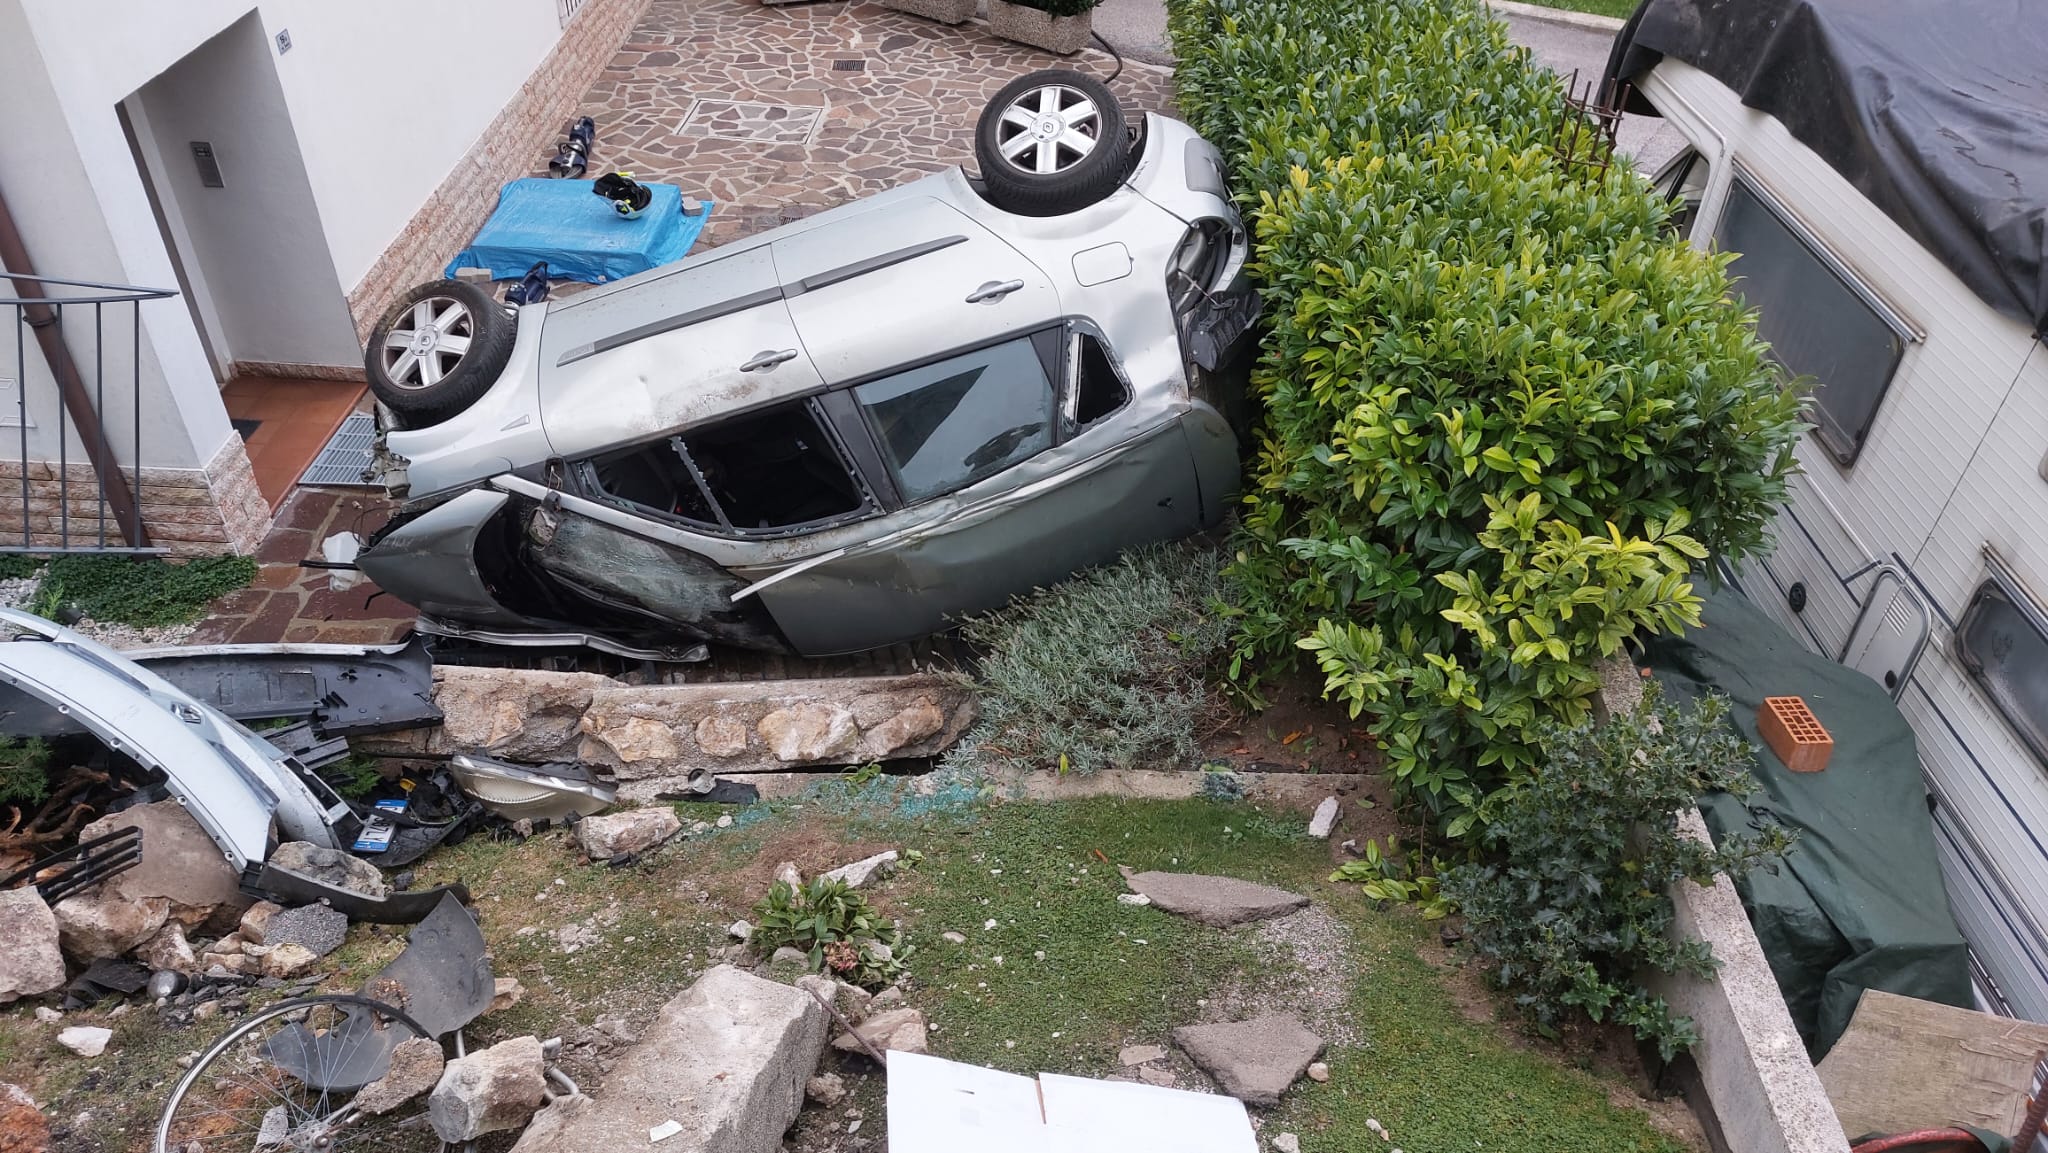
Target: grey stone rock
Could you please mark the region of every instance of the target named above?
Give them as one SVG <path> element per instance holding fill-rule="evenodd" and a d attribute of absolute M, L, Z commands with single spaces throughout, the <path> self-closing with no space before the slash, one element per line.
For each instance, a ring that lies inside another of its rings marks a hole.
<path fill-rule="evenodd" d="M 286 980 L 301 976 L 309 972 L 318 964 L 319 958 L 309 949 L 292 941 L 260 947 L 267 951 L 259 958 L 263 976 Z"/>
<path fill-rule="evenodd" d="M 1119 1051 L 1119 1063 L 1127 1068 L 1163 1059 L 1167 1055 L 1164 1047 L 1153 1045 L 1136 1045 L 1124 1047 Z"/>
<path fill-rule="evenodd" d="M 1171 1070 L 1151 1065 L 1143 1065 L 1136 1070 L 1136 1075 L 1141 1082 L 1158 1087 L 1172 1088 L 1177 1086 L 1177 1081 Z"/>
<path fill-rule="evenodd" d="M 576 836 L 585 854 L 594 861 L 605 861 L 621 853 L 642 853 L 663 844 L 681 830 L 681 822 L 671 806 L 656 805 L 645 808 L 615 811 L 585 818 L 576 824 Z"/>
<path fill-rule="evenodd" d="M 368 862 L 342 851 L 305 842 L 288 842 L 279 846 L 268 859 L 269 864 L 309 877 L 329 886 L 349 890 L 381 901 L 387 894 L 387 887 L 379 871 Z"/>
<path fill-rule="evenodd" d="M 803 951 L 790 946 L 783 946 L 776 949 L 770 959 L 770 965 L 792 964 L 802 968 L 809 969 L 809 955 Z"/>
<path fill-rule="evenodd" d="M 238 939 L 235 950 L 223 948 L 217 942 L 213 951 L 222 952 L 238 951 L 240 940 L 262 945 L 265 940 L 265 930 L 270 919 L 277 914 L 283 912 L 283 906 L 267 900 L 256 902 L 243 912 L 235 932 L 230 935 Z"/>
<path fill-rule="evenodd" d="M 169 916 L 192 932 L 228 930 L 251 901 L 239 890 L 239 878 L 205 829 L 174 799 L 131 807 L 89 823 L 78 832 L 82 841 L 131 827 L 142 830 L 141 857 L 135 866 L 105 881 L 100 888 L 112 897 L 132 902 L 159 897 L 169 902 Z"/>
<path fill-rule="evenodd" d="M 848 1093 L 843 1081 L 837 1074 L 828 1072 L 816 1075 L 809 1079 L 805 1088 L 807 1098 L 822 1106 L 829 1108 L 837 1105 L 847 1097 Z"/>
<path fill-rule="evenodd" d="M 878 760 L 898 756 L 902 750 L 939 734 L 946 726 L 947 714 L 931 696 L 919 696 L 878 723 L 866 728 L 863 737 L 864 752 L 867 757 Z"/>
<path fill-rule="evenodd" d="M 520 1002 L 526 993 L 519 979 L 508 977 L 495 977 L 493 995 L 486 1012 L 496 1012 L 511 1008 Z"/>
<path fill-rule="evenodd" d="M 493 1132 L 519 1128 L 543 1105 L 546 1087 L 542 1046 L 537 1038 L 523 1035 L 447 1062 L 428 1099 L 428 1115 L 432 1127 L 445 1143 L 459 1144 Z"/>
<path fill-rule="evenodd" d="M 1340 807 L 1338 797 L 1330 796 L 1320 802 L 1309 823 L 1307 835 L 1320 839 L 1327 839 L 1333 830 L 1339 815 Z"/>
<path fill-rule="evenodd" d="M 0 890 L 0 924 L 7 927 L 0 935 L 0 1004 L 56 990 L 65 984 L 66 976 L 58 919 L 33 887 Z"/>
<path fill-rule="evenodd" d="M 754 929 L 748 921 L 743 919 L 734 921 L 728 928 L 728 935 L 736 941 L 744 944 L 751 939 Z"/>
<path fill-rule="evenodd" d="M 431 732 L 426 752 L 438 754 L 480 751 L 509 760 L 531 763 L 579 759 L 582 737 L 581 724 L 596 692 L 618 686 L 611 678 L 591 673 L 509 670 L 436 665 L 434 698 L 444 715 L 442 724 Z"/>
<path fill-rule="evenodd" d="M 168 971 L 189 975 L 199 971 L 198 959 L 187 938 L 183 927 L 176 919 L 167 921 L 156 933 L 133 949 L 132 956 L 135 961 L 154 971 Z"/>
<path fill-rule="evenodd" d="M 53 909 L 64 953 L 81 962 L 121 956 L 153 935 L 168 921 L 170 905 L 168 898 L 152 897 L 131 900 L 120 896 L 104 884 L 84 893 L 63 899 Z"/>
<path fill-rule="evenodd" d="M 64 1015 L 61 1010 L 48 1006 L 37 1006 L 34 1011 L 34 1017 L 38 1022 L 46 1024 L 53 1024 L 61 1020 Z"/>
<path fill-rule="evenodd" d="M 411 1037 L 393 1048 L 386 1073 L 360 1090 L 351 1101 L 355 1108 L 374 1115 L 384 1114 L 434 1089 L 444 1074 L 445 1059 L 439 1042 L 424 1037 Z"/>
<path fill-rule="evenodd" d="M 1154 906 L 1215 927 L 1227 927 L 1289 914 L 1309 905 L 1308 897 L 1231 877 L 1155 872 L 1135 873 L 1125 872 L 1126 884 L 1138 894 L 1147 897 Z"/>
<path fill-rule="evenodd" d="M 1300 1148 L 1298 1135 L 1291 1132 L 1283 1132 L 1271 1137 L 1271 1146 L 1275 1153 L 1300 1153 Z"/>
<path fill-rule="evenodd" d="M 823 874 L 823 878 L 843 882 L 850 888 L 859 889 L 872 880 L 887 877 L 892 874 L 900 857 L 896 850 L 889 850 L 870 857 L 838 867 Z"/>
<path fill-rule="evenodd" d="M 1319 1061 L 1310 1064 L 1305 1071 L 1309 1079 L 1318 1083 L 1327 1083 L 1330 1079 L 1330 1071 L 1327 1064 Z"/>
<path fill-rule="evenodd" d="M 862 1040 L 881 1052 L 900 1051 L 916 1054 L 928 1054 L 927 1025 L 921 1010 L 904 1007 L 875 1012 L 849 1032 L 843 1032 L 831 1042 L 837 1050 L 854 1053 L 867 1053 Z"/>
<path fill-rule="evenodd" d="M 723 714 L 713 714 L 702 717 L 695 725 L 694 734 L 699 749 L 707 755 L 722 759 L 737 757 L 746 751 L 749 739 L 749 729 L 746 723 L 737 717 Z"/>
<path fill-rule="evenodd" d="M 648 1148 L 648 1131 L 673 1119 L 684 1128 L 654 1149 L 719 1153 L 780 1153 L 783 1135 L 798 1114 L 825 1043 L 829 1013 L 802 989 L 757 978 L 728 966 L 718 966 L 665 1005 L 639 1043 L 619 1055 L 604 1080 L 601 1098 L 563 1098 L 538 1114 L 514 1147 L 514 1153 L 593 1153 Z"/>
<path fill-rule="evenodd" d="M 801 889 L 804 884 L 803 877 L 794 862 L 785 861 L 778 865 L 773 875 L 774 881 L 790 885 L 792 889 Z"/>
<path fill-rule="evenodd" d="M 785 763 L 815 763 L 841 761 L 851 757 L 860 747 L 861 734 L 851 709 L 835 701 L 806 701 L 792 706 L 769 711 L 756 725 L 756 730 L 777 759 Z"/>
<path fill-rule="evenodd" d="M 348 916 L 329 906 L 318 903 L 281 911 L 271 917 L 264 928 L 263 943 L 267 945 L 292 944 L 300 945 L 317 957 L 324 957 L 340 947 L 346 937 L 349 926 Z"/>
<path fill-rule="evenodd" d="M 959 945 L 965 945 L 967 941 L 965 935 L 956 931 L 947 931 L 942 934 L 942 939 L 952 944 Z"/>
<path fill-rule="evenodd" d="M 1180 1027 L 1174 1031 L 1174 1040 L 1198 1066 L 1213 1077 L 1222 1091 L 1251 1105 L 1278 1105 L 1281 1096 L 1321 1054 L 1325 1044 L 1291 1015 L 1268 1015 L 1241 1022 Z"/>
<path fill-rule="evenodd" d="M 96 1057 L 104 1052 L 113 1035 L 111 1029 L 94 1026 L 72 1026 L 61 1030 L 57 1037 L 58 1043 L 75 1054 L 88 1058 Z"/>

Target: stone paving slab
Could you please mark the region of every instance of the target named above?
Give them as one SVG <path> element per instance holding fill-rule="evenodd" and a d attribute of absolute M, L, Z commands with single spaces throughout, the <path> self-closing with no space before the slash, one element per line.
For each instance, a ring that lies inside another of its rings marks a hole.
<path fill-rule="evenodd" d="M 972 168 L 972 133 L 985 100 L 1014 78 L 1040 69 L 1066 66 L 1106 78 L 1115 66 L 1109 55 L 1092 49 L 1066 59 L 998 39 L 979 23 L 950 27 L 870 3 L 814 3 L 769 7 L 752 0 L 655 0 L 577 111 L 594 119 L 598 131 L 591 172 L 626 170 L 642 180 L 677 183 L 686 194 L 717 201 L 702 244 L 714 247 L 959 164 Z M 1171 109 L 1171 72 L 1131 59 L 1113 85 L 1129 115 Z"/>
<path fill-rule="evenodd" d="M 321 541 L 335 533 L 354 531 L 366 537 L 384 522 L 396 503 L 380 494 L 357 489 L 298 488 L 276 514 L 275 526 L 258 551 L 259 572 L 253 584 L 218 600 L 185 643 L 191 645 L 281 643 L 385 644 L 402 639 L 412 626 L 416 611 L 364 579 L 345 591 L 333 588 L 327 570 L 299 567 L 302 560 L 319 556 Z"/>

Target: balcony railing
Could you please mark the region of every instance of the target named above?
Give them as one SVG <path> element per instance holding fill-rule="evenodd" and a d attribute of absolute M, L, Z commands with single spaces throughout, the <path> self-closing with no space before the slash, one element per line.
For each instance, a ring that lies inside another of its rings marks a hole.
<path fill-rule="evenodd" d="M 139 499 L 144 477 L 145 419 L 141 381 L 141 304 L 176 297 L 175 291 L 0 272 L 0 290 L 10 285 L 17 296 L 0 298 L 0 352 L 0 377 L 13 376 L 0 387 L 0 552 L 162 552 L 151 546 Z"/>

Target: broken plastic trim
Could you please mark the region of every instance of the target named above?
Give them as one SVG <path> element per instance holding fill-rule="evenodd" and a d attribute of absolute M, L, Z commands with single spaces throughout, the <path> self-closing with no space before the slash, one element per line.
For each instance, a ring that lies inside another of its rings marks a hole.
<path fill-rule="evenodd" d="M 521 766 L 479 755 L 458 754 L 450 758 L 448 769 L 461 789 L 493 813 L 506 819 L 559 820 L 572 815 L 590 817 L 616 802 L 616 790 L 591 778 L 587 770 L 575 764 L 550 764 L 536 768 Z"/>
<path fill-rule="evenodd" d="M 471 894 L 461 882 L 415 892 L 392 893 L 381 899 L 353 890 L 327 884 L 312 877 L 266 862 L 244 880 L 243 890 L 290 906 L 324 901 L 353 919 L 383 924 L 403 924 L 417 922 L 431 913 L 444 895 L 466 902 Z"/>

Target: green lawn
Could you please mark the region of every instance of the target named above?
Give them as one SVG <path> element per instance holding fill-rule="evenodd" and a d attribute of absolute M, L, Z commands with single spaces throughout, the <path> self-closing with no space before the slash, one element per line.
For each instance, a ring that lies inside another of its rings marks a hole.
<path fill-rule="evenodd" d="M 935 1022 L 930 1044 L 937 1055 L 1027 1073 L 1111 1074 L 1124 1044 L 1168 1044 L 1173 1026 L 1203 1019 L 1201 1001 L 1294 986 L 1304 974 L 1276 957 L 1256 929 L 1218 930 L 1115 899 L 1124 889 L 1115 866 L 1223 873 L 1283 885 L 1313 897 L 1349 961 L 1324 1005 L 1344 1021 L 1327 1085 L 1301 1081 L 1266 1119 L 1266 1133 L 1298 1132 L 1305 1153 L 1566 1149 L 1581 1153 L 1682 1153 L 1638 1110 L 1609 1104 L 1617 1087 L 1580 1069 L 1550 1045 L 1524 1041 L 1512 1027 L 1469 1019 L 1439 971 L 1424 960 L 1436 930 L 1405 913 L 1372 909 L 1354 887 L 1327 884 L 1328 847 L 1303 835 L 1304 818 L 1237 804 L 1095 800 L 1053 804 L 902 801 L 887 780 L 857 792 L 735 811 L 735 826 L 678 844 L 628 869 L 582 864 L 559 833 L 516 844 L 477 838 L 429 857 L 419 884 L 462 878 L 476 895 L 498 975 L 518 976 L 527 990 L 521 1005 L 477 1022 L 473 1045 L 522 1033 L 575 1036 L 603 1015 L 641 1021 L 711 964 L 732 919 L 749 915 L 777 861 L 795 860 L 810 874 L 889 844 L 922 851 L 925 859 L 872 890 L 879 908 L 903 919 L 914 953 L 911 999 Z M 112 1022 L 100 1011 L 68 1015 L 65 1024 L 113 1023 L 117 1036 L 106 1057 L 84 1062 L 56 1048 L 53 1032 L 18 1005 L 0 1013 L 0 1063 L 67 1125 L 64 1148 L 123 1153 L 141 1142 L 184 1053 L 201 1048 L 230 1024 L 224 1017 L 179 1031 L 165 1028 L 145 1005 Z M 356 926 L 325 988 L 352 989 L 399 951 L 403 930 Z M 849 1083 L 867 1135 L 884 1136 L 882 1079 L 863 1058 L 827 1056 Z M 790 1147 L 808 1152 L 838 1146 L 845 1113 L 811 1110 L 799 1124 Z M 564 953 L 557 933 L 582 926 L 584 946 Z M 685 819 L 715 819 L 718 810 L 684 805 Z M 1368 1117 L 1391 1131 L 1392 1145 L 1371 1135 Z"/>
<path fill-rule="evenodd" d="M 1637 0 L 1524 0 L 1545 7 L 1589 13 L 1625 19 L 1632 15 L 1637 6 Z"/>

